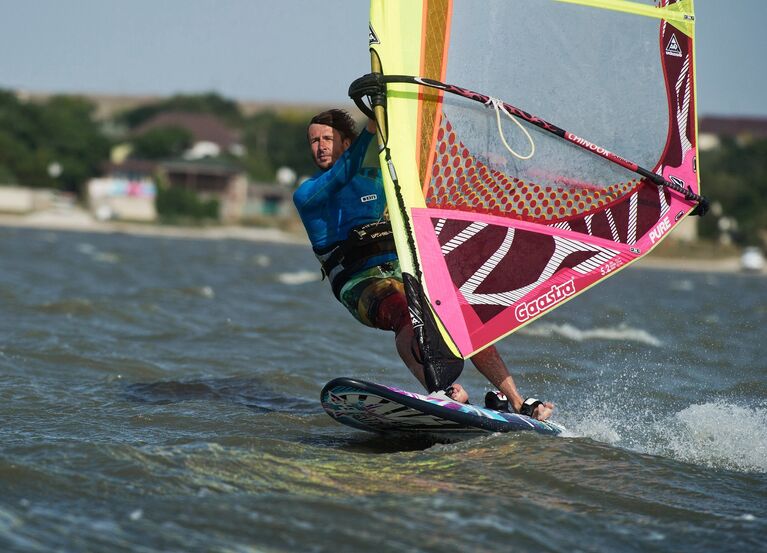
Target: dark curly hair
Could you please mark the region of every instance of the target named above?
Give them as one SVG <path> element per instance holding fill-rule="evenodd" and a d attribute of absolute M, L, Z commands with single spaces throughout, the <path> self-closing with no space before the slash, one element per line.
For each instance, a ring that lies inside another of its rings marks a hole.
<path fill-rule="evenodd" d="M 306 129 L 313 124 L 317 124 L 326 125 L 338 131 L 343 139 L 348 139 L 352 141 L 357 138 L 357 133 L 355 129 L 356 125 L 352 118 L 345 110 L 339 109 L 330 109 L 317 114 L 310 121 Z"/>

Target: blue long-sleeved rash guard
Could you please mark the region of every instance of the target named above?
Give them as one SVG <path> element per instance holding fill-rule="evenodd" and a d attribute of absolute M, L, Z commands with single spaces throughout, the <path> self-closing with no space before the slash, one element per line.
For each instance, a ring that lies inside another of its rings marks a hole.
<path fill-rule="evenodd" d="M 311 242 L 315 250 L 323 250 L 336 243 L 346 239 L 351 229 L 367 223 L 378 221 L 382 218 L 386 204 L 380 170 L 361 170 L 363 160 L 373 135 L 365 129 L 343 154 L 337 160 L 330 169 L 317 173 L 311 178 L 304 181 L 294 193 L 293 199 Z M 396 254 L 385 254 L 369 260 L 361 270 L 396 259 Z"/>

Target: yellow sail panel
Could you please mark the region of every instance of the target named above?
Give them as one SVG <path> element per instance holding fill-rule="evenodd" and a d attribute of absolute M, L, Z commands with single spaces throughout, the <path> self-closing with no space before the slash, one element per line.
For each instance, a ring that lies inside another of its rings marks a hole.
<path fill-rule="evenodd" d="M 370 45 L 373 69 L 385 73 L 418 74 L 421 69 L 422 6 L 420 1 L 404 2 L 393 2 L 385 0 L 372 0 L 370 15 Z M 417 144 L 419 103 L 417 89 L 403 85 L 390 85 L 387 94 L 386 114 L 380 125 L 395 132 L 397 137 L 387 141 L 393 157 L 398 160 L 395 168 L 391 168 L 402 183 L 419 182 L 417 158 L 412 154 L 420 150 Z M 407 243 L 406 222 L 402 219 L 408 215 L 401 209 L 400 201 L 407 206 L 416 205 L 425 207 L 424 199 L 419 187 L 406 186 L 397 191 L 386 159 L 381 157 L 389 213 L 391 218 L 402 270 L 412 274 L 414 270 L 413 252 Z"/>
<path fill-rule="evenodd" d="M 564 3 L 578 4 L 603 9 L 619 11 L 631 14 L 666 20 L 673 25 L 692 37 L 694 33 L 694 13 L 693 0 L 681 0 L 667 6 L 660 6 L 644 4 L 635 1 L 623 0 L 557 0 Z"/>
<path fill-rule="evenodd" d="M 441 93 L 401 84 L 389 84 L 386 91 L 386 109 L 376 109 L 380 133 L 381 157 L 387 201 L 414 327 L 424 357 L 427 386 L 431 389 L 443 388 L 454 381 L 462 367 L 460 352 L 441 321 L 434 315 L 423 280 L 418 248 L 414 240 L 411 215 L 413 209 L 425 209 L 425 188 L 432 165 L 440 115 Z M 371 5 L 370 30 L 371 68 L 373 72 L 387 74 L 424 75 L 434 78 L 443 77 L 446 65 L 446 55 L 449 42 L 449 17 L 452 4 L 450 0 L 416 0 L 408 1 L 372 0 Z"/>

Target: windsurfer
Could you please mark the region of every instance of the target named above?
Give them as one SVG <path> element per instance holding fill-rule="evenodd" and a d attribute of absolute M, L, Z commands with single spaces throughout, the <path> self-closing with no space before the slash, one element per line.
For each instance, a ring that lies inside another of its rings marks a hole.
<path fill-rule="evenodd" d="M 375 122 L 371 120 L 358 136 L 351 116 L 343 110 L 333 109 L 317 114 L 308 124 L 307 135 L 312 158 L 320 171 L 302 183 L 294 194 L 294 201 L 318 259 L 336 297 L 359 322 L 371 327 L 394 332 L 397 351 L 405 364 L 422 384 L 426 385 L 420 353 L 411 322 L 390 225 L 386 219 L 386 204 L 380 170 L 361 168 L 368 147 L 376 131 Z M 514 410 L 545 421 L 553 413 L 553 403 L 524 401 L 497 350 L 491 346 L 471 357 L 474 365 L 509 401 Z M 455 382 L 447 392 L 455 401 L 468 402 L 468 393 Z"/>

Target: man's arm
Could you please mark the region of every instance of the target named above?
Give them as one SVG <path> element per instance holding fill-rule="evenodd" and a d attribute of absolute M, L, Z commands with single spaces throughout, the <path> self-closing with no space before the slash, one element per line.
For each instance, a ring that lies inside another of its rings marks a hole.
<path fill-rule="evenodd" d="M 506 396 L 515 412 L 519 412 L 524 400 L 517 390 L 515 383 L 502 359 L 494 346 L 490 346 L 471 357 L 473 363 L 480 373 L 484 376 L 498 389 Z M 554 405 L 548 401 L 537 406 L 533 414 L 533 418 L 540 420 L 544 420 L 550 417 L 553 412 Z"/>

